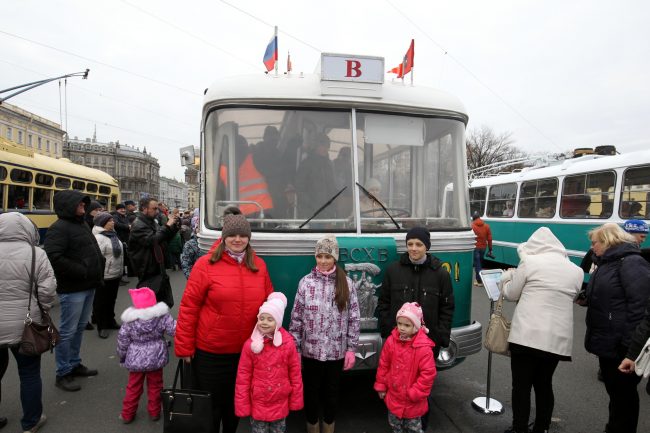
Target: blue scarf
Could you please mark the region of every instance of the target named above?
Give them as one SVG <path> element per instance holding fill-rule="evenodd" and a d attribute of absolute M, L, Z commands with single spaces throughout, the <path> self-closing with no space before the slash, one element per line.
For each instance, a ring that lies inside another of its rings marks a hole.
<path fill-rule="evenodd" d="M 117 258 L 121 256 L 122 252 L 122 248 L 121 241 L 119 240 L 115 231 L 105 231 L 101 232 L 101 234 L 109 238 L 111 242 L 113 251 L 113 256 Z"/>

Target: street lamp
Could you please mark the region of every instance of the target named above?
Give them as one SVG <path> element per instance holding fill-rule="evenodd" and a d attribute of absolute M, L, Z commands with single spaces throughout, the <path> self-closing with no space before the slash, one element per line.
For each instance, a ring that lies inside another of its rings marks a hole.
<path fill-rule="evenodd" d="M 89 69 L 87 69 L 83 72 L 79 72 L 68 74 L 61 76 L 28 83 L 16 86 L 2 90 L 0 90 L 0 95 L 6 92 L 18 89 L 21 89 L 5 97 L 0 97 L 0 105 L 5 101 L 17 95 L 47 83 L 58 80 L 76 76 L 80 76 L 84 79 L 87 79 L 89 73 Z"/>

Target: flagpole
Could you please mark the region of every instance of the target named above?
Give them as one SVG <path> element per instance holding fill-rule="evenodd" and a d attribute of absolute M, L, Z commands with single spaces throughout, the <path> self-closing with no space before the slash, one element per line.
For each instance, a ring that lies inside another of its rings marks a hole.
<path fill-rule="evenodd" d="M 278 74 L 278 60 L 279 62 L 278 54 L 279 50 L 278 41 L 278 26 L 275 26 L 274 28 L 275 36 L 274 34 L 275 40 L 275 51 L 274 56 L 276 57 L 275 60 L 275 75 L 277 78 Z"/>

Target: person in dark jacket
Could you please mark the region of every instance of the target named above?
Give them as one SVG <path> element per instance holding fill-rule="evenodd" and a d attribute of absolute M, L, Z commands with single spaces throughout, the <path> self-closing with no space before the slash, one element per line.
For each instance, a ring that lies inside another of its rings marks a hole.
<path fill-rule="evenodd" d="M 450 341 L 451 325 L 455 306 L 451 278 L 448 272 L 442 267 L 439 259 L 427 253 L 431 245 L 429 230 L 421 226 L 410 229 L 406 236 L 407 253 L 403 254 L 397 262 L 393 263 L 387 268 L 380 290 L 377 309 L 380 331 L 383 338 L 387 337 L 396 325 L 396 315 L 400 307 L 407 302 L 417 302 L 422 308 L 425 324 L 430 331 L 427 335 L 433 340 L 436 346 L 434 350 L 436 356 L 441 347 L 447 347 Z M 428 412 L 422 419 L 422 429 L 425 430 L 428 423 Z"/>
<path fill-rule="evenodd" d="M 650 297 L 648 301 L 643 319 L 636 329 L 633 335 L 625 358 L 618 367 L 619 371 L 628 374 L 634 374 L 635 370 L 635 360 L 637 359 L 646 343 L 650 338 Z M 650 382 L 649 380 L 646 389 L 647 392 L 650 396 Z"/>
<path fill-rule="evenodd" d="M 140 201 L 140 214 L 132 225 L 128 245 L 131 263 L 137 275 L 140 282 L 160 274 L 161 272 L 160 261 L 165 266 L 164 260 L 167 255 L 167 244 L 174 237 L 178 230 L 175 217 L 171 214 L 167 221 L 163 226 L 159 226 L 155 220 L 158 212 L 158 203 L 155 199 L 145 198 Z"/>
<path fill-rule="evenodd" d="M 103 206 L 97 201 L 91 201 L 89 205 L 86 208 L 86 213 L 84 218 L 86 223 L 91 230 L 94 226 L 94 222 L 93 222 L 95 215 L 103 210 Z"/>
<path fill-rule="evenodd" d="M 86 206 L 90 204 L 90 198 L 78 191 L 66 190 L 57 192 L 54 197 L 54 209 L 59 219 L 49 228 L 44 244 L 44 248 L 51 263 L 57 280 L 57 291 L 61 307 L 61 318 L 59 326 L 60 340 L 55 348 L 56 356 L 56 386 L 67 391 L 77 391 L 82 388 L 74 378 L 78 376 L 93 376 L 97 374 L 97 370 L 87 368 L 81 362 L 80 352 L 84 328 L 90 319 L 95 291 L 103 286 L 105 260 L 94 236 L 84 220 Z"/>
<path fill-rule="evenodd" d="M 298 199 L 298 212 L 301 217 L 309 217 L 337 193 L 334 172 L 334 167 L 329 158 L 329 151 L 331 143 L 329 138 L 325 133 L 316 135 L 314 149 L 300 165 L 296 177 L 296 182 L 295 187 L 297 191 Z M 321 211 L 317 218 L 331 218 L 335 216 L 335 206 L 331 206 Z"/>
<path fill-rule="evenodd" d="M 136 207 L 135 202 L 131 200 L 125 200 L 124 204 L 126 208 L 126 215 L 128 219 L 130 224 L 132 224 L 135 220 L 137 216 Z"/>
<path fill-rule="evenodd" d="M 600 367 L 607 392 L 610 398 L 608 422 L 606 428 L 606 432 L 636 432 L 639 412 L 639 399 L 637 388 L 640 378 L 635 375 L 625 374 L 617 369 L 627 354 L 632 341 L 632 336 L 644 317 L 644 310 L 650 294 L 650 265 L 641 257 L 639 248 L 634 238 L 614 223 L 608 223 L 589 232 L 597 268 L 591 277 L 587 287 L 586 300 L 587 305 L 585 346 L 587 351 L 598 356 Z"/>
<path fill-rule="evenodd" d="M 117 234 L 118 239 L 122 242 L 124 251 L 124 264 L 127 269 L 130 265 L 129 263 L 128 252 L 126 248 L 129 239 L 131 222 L 130 223 L 127 213 L 125 204 L 117 204 L 115 212 L 111 213 L 114 219 L 115 225 L 114 229 Z M 127 273 L 122 278 L 119 285 L 124 285 L 128 283 Z"/>

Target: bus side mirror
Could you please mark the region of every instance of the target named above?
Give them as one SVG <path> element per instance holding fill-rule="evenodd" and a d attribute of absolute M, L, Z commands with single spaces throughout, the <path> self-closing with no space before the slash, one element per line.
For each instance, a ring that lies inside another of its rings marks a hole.
<path fill-rule="evenodd" d="M 187 146 L 180 149 L 181 165 L 182 166 L 189 166 L 194 165 L 195 161 L 195 159 L 194 146 Z"/>

